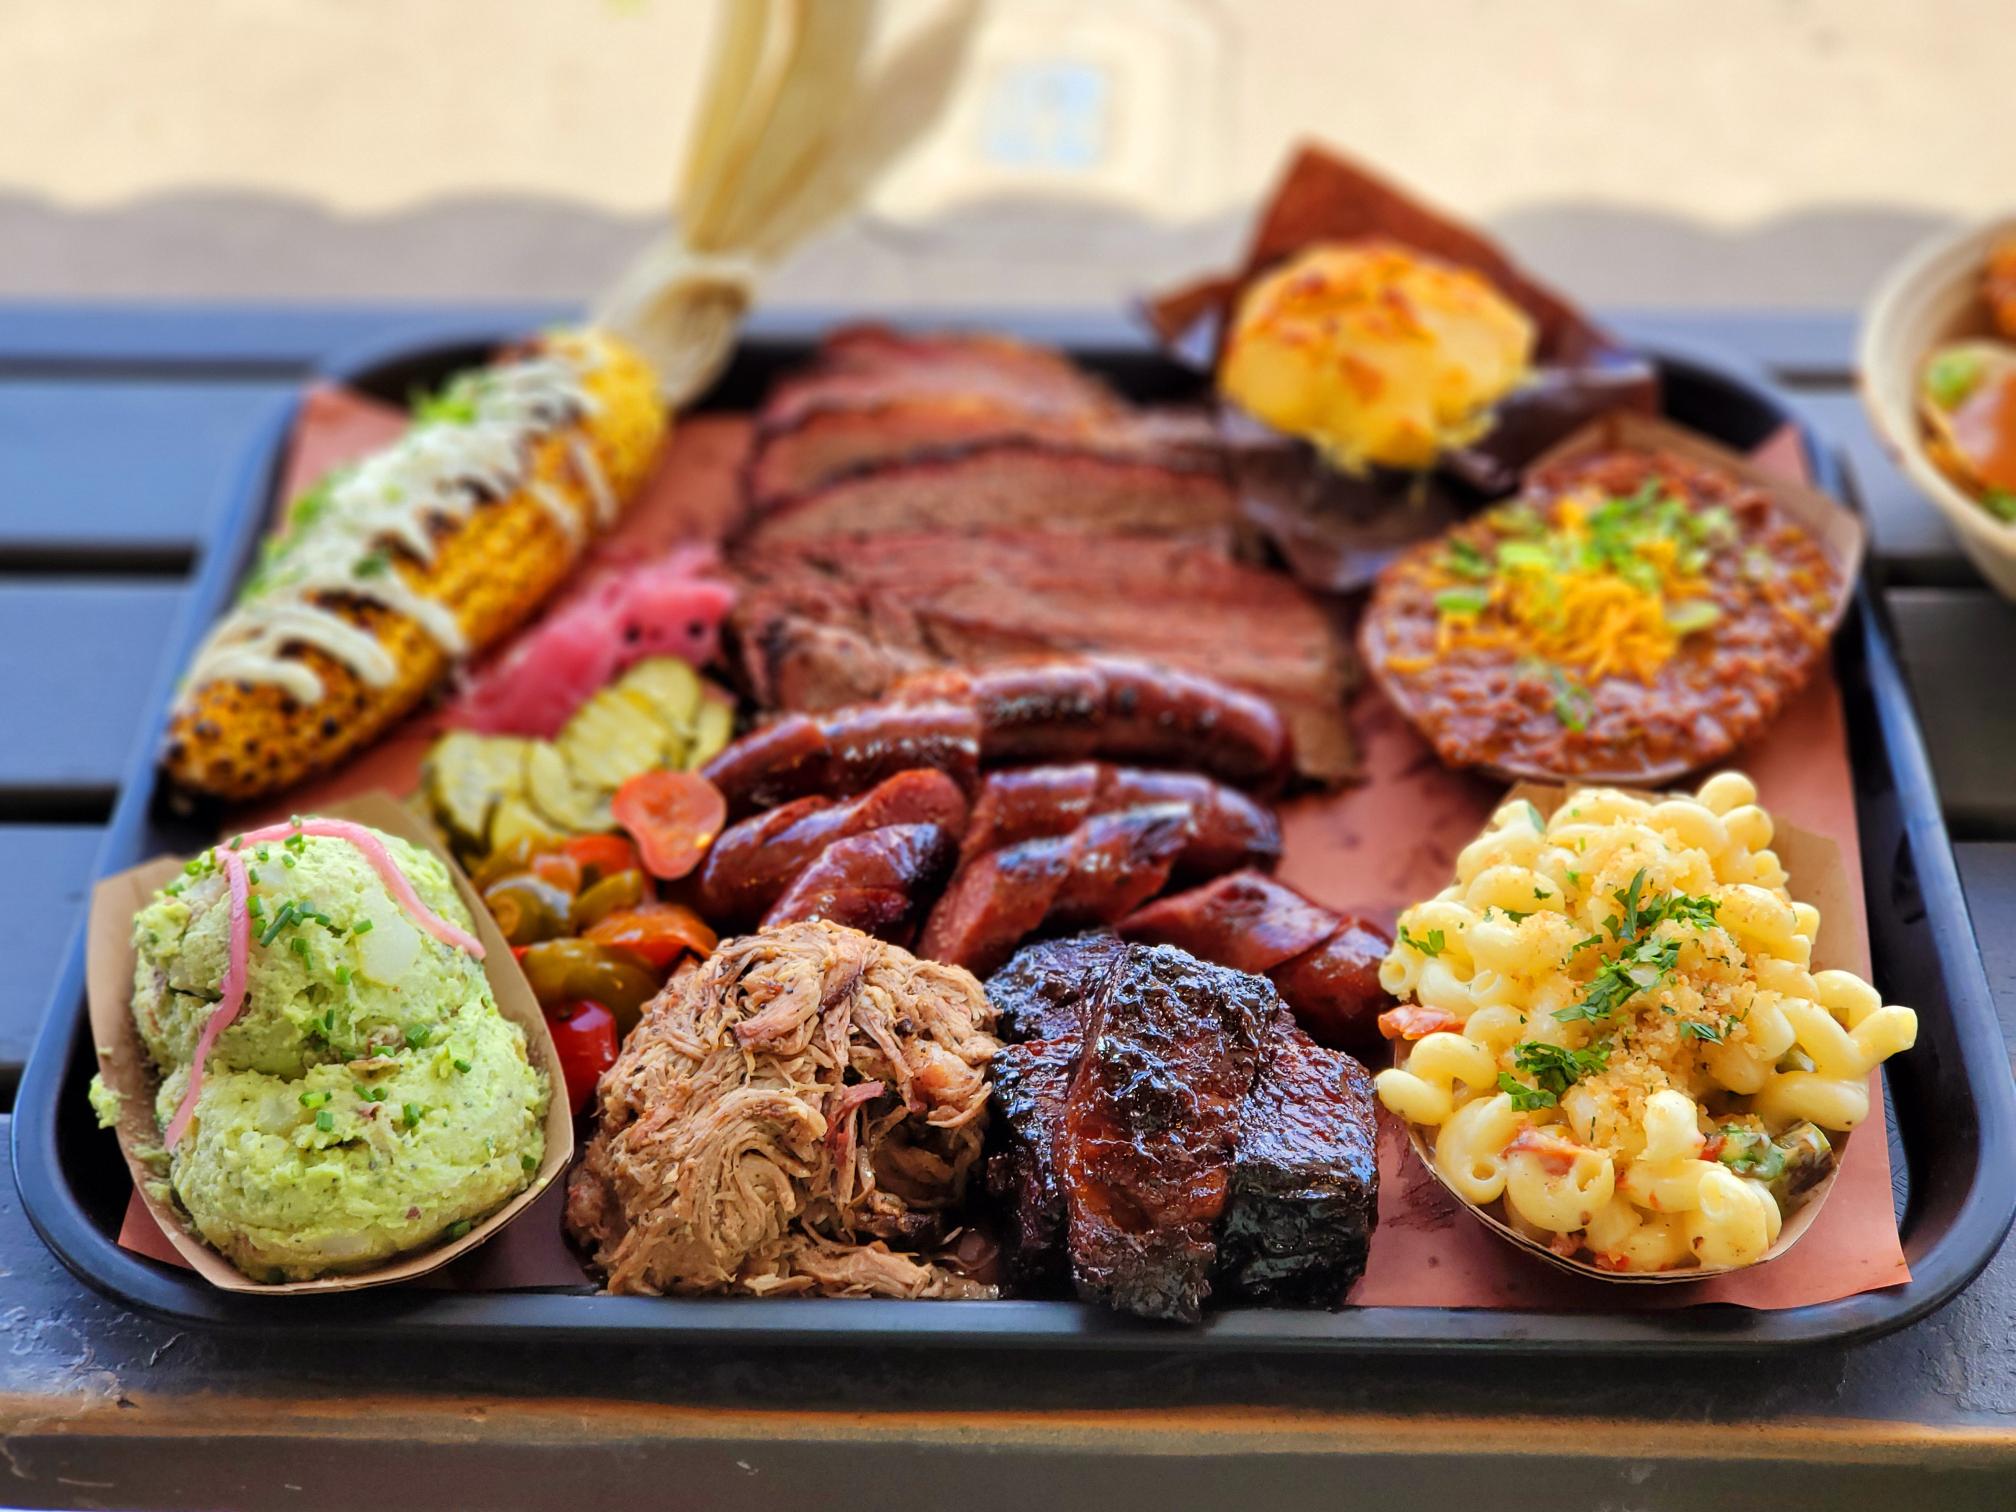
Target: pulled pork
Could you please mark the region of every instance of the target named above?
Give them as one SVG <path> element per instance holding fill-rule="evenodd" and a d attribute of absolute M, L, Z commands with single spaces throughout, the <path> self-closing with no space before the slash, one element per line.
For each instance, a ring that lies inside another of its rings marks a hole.
<path fill-rule="evenodd" d="M 872 1295 L 914 1298 L 985 1296 L 993 1292 L 929 1256 L 950 1238 L 968 1179 L 982 1152 L 995 1015 L 975 977 L 840 926 L 807 921 L 727 940 L 705 964 L 674 979 L 649 1008 L 598 1089 L 599 1125 L 569 1185 L 567 1225 L 617 1292 Z"/>

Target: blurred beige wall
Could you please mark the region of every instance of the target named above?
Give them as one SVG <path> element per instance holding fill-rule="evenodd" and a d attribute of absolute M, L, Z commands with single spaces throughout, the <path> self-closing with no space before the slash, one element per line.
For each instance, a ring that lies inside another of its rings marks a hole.
<path fill-rule="evenodd" d="M 1104 298 L 1223 250 L 1292 139 L 1319 134 L 1497 229 L 1543 268 L 1608 302 L 1843 303 L 1885 262 L 1927 226 L 2005 206 L 2016 130 L 2016 5 L 2004 0 L 1115 0 L 996 0 L 964 109 L 883 199 L 880 218 L 798 260 L 780 287 L 804 297 Z M 0 290 L 63 292 L 547 295 L 586 291 L 636 246 L 667 198 L 711 16 L 701 0 L 7 0 L 0 7 Z M 1085 171 L 1008 172 L 997 162 L 1001 91 L 1051 54 L 1097 74 L 1101 165 Z"/>

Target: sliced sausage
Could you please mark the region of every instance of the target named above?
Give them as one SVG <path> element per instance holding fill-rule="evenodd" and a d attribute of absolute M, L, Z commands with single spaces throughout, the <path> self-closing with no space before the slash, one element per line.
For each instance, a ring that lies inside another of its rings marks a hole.
<path fill-rule="evenodd" d="M 1173 945 L 1199 957 L 1242 971 L 1261 974 L 1325 942 L 1338 927 L 1339 917 L 1281 883 L 1254 871 L 1242 871 L 1148 905 L 1119 925 L 1124 937 L 1141 943 Z"/>
<path fill-rule="evenodd" d="M 888 825 L 835 840 L 799 875 L 763 918 L 763 927 L 817 919 L 854 928 L 906 947 L 914 937 L 917 923 L 925 905 L 952 870 L 957 844 L 950 832 L 935 823 Z"/>
<path fill-rule="evenodd" d="M 805 714 L 785 714 L 731 743 L 703 768 L 702 774 L 722 793 L 733 817 L 805 796 L 828 792 L 830 744 L 819 721 Z"/>
<path fill-rule="evenodd" d="M 990 853 L 961 868 L 929 916 L 917 949 L 923 957 L 962 966 L 983 977 L 999 967 L 1012 953 L 1017 943 L 1040 927 L 1065 877 L 1072 848 L 1071 836 L 1033 840 Z"/>
<path fill-rule="evenodd" d="M 1119 923 L 1121 936 L 1141 943 L 1174 945 L 1204 959 L 1271 979 L 1305 1031 L 1322 1045 L 1349 1050 L 1369 1049 L 1378 1042 L 1377 1017 L 1394 1003 L 1379 985 L 1377 968 L 1390 947 L 1390 938 L 1375 924 L 1326 909 L 1271 878 L 1247 870 L 1153 903 Z"/>
<path fill-rule="evenodd" d="M 1262 698 L 1197 675 L 1142 661 L 1106 657 L 1086 659 L 1106 681 L 1106 699 L 1097 751 L 1110 759 L 1180 767 L 1205 772 L 1244 787 L 1274 789 L 1286 778 L 1290 762 L 1289 736 L 1280 715 Z"/>
<path fill-rule="evenodd" d="M 912 703 L 881 702 L 837 710 L 823 718 L 829 748 L 830 793 L 837 796 L 862 792 L 900 772 L 925 767 L 945 773 L 969 793 L 977 784 L 980 758 L 979 721 L 970 704 L 938 699 Z"/>
<path fill-rule="evenodd" d="M 1379 983 L 1379 966 L 1393 943 L 1383 930 L 1368 921 L 1344 915 L 1333 934 L 1320 945 L 1273 968 L 1268 974 L 1306 1032 L 1324 1046 L 1357 1052 L 1371 1051 L 1381 1043 L 1377 1018 L 1395 1003 Z"/>
<path fill-rule="evenodd" d="M 834 801 L 820 797 L 802 798 L 731 825 L 713 844 L 700 873 L 700 902 L 708 916 L 724 927 L 740 928 L 760 918 L 808 864 L 836 840 L 893 825 L 934 823 L 956 839 L 964 830 L 967 812 L 966 798 L 953 778 L 932 769 L 915 769 L 897 774 L 852 800 Z"/>
<path fill-rule="evenodd" d="M 1282 848 L 1278 821 L 1268 807 L 1244 793 L 1198 774 L 1084 763 L 1018 768 L 990 774 L 982 783 L 962 847 L 962 861 L 1023 840 L 1067 832 L 1094 813 L 1175 803 L 1189 808 L 1192 828 L 1175 864 L 1175 877 L 1181 881 L 1199 881 L 1244 867 L 1272 868 Z"/>
<path fill-rule="evenodd" d="M 1042 922 L 1045 929 L 1072 930 L 1114 924 L 1166 886 L 1177 856 L 1189 836 L 1190 810 L 1183 804 L 1169 804 L 1095 815 L 1074 831 L 1065 876 Z"/>

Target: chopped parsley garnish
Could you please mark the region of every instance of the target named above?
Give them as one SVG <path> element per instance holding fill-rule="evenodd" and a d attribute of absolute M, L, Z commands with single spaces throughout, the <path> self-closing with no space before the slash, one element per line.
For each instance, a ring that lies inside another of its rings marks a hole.
<path fill-rule="evenodd" d="M 1497 1083 L 1499 1090 L 1509 1095 L 1513 1108 L 1517 1111 L 1532 1111 L 1556 1106 L 1559 1097 L 1554 1093 L 1541 1088 L 1530 1087 L 1519 1081 L 1509 1072 L 1500 1072 Z"/>
<path fill-rule="evenodd" d="M 1626 947 L 1620 955 L 1598 967 L 1580 1002 L 1553 1014 L 1561 1022 L 1608 1020 L 1639 992 L 1656 988 L 1669 978 L 1677 962 L 1681 940 L 1654 934 L 1659 924 L 1669 921 L 1702 929 L 1714 925 L 1718 903 L 1713 899 L 1672 894 L 1647 899 L 1642 895 L 1646 869 L 1640 868 L 1627 886 L 1612 893 L 1622 912 L 1610 916 L 1604 923 L 1611 937 Z M 1593 935 L 1573 946 L 1570 957 L 1589 945 L 1602 943 Z"/>
<path fill-rule="evenodd" d="M 1532 917 L 1532 912 L 1509 909 L 1501 910 L 1515 925 L 1522 922 L 1528 918 Z"/>
<path fill-rule="evenodd" d="M 1692 1020 L 1682 1021 L 1679 1027 L 1682 1035 L 1702 1041 L 1714 1043 L 1722 1043 L 1726 1032 L 1726 1025 L 1720 1022 L 1712 1023 Z"/>
<path fill-rule="evenodd" d="M 1603 1040 L 1584 1048 L 1573 1049 L 1544 1042 L 1526 1041 L 1514 1047 L 1514 1064 L 1519 1071 L 1532 1078 L 1531 1086 L 1519 1081 L 1509 1073 L 1500 1073 L 1498 1087 L 1512 1097 L 1514 1108 L 1521 1111 L 1556 1106 L 1561 1095 L 1580 1078 L 1601 1073 L 1606 1068 L 1611 1046 Z"/>
<path fill-rule="evenodd" d="M 1446 943 L 1445 933 L 1440 929 L 1431 929 L 1426 932 L 1425 938 L 1413 936 L 1403 923 L 1398 930 L 1398 937 L 1401 943 L 1407 944 L 1426 956 L 1432 957 L 1439 956 Z"/>

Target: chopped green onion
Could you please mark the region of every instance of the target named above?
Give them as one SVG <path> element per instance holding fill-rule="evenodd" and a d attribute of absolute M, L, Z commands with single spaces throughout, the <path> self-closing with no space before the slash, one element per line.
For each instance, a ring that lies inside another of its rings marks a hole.
<path fill-rule="evenodd" d="M 318 1130 L 325 1133 L 333 1131 L 334 1123 L 333 1113 L 325 1108 L 317 1113 L 315 1123 Z"/>
<path fill-rule="evenodd" d="M 1695 600 L 1669 607 L 1665 616 L 1668 627 L 1677 635 L 1683 636 L 1705 630 L 1720 621 L 1722 610 L 1712 602 Z"/>
<path fill-rule="evenodd" d="M 1436 593 L 1433 602 L 1438 614 L 1452 616 L 1466 616 L 1473 617 L 1482 614 L 1488 604 L 1488 595 L 1480 589 L 1452 588 Z"/>

